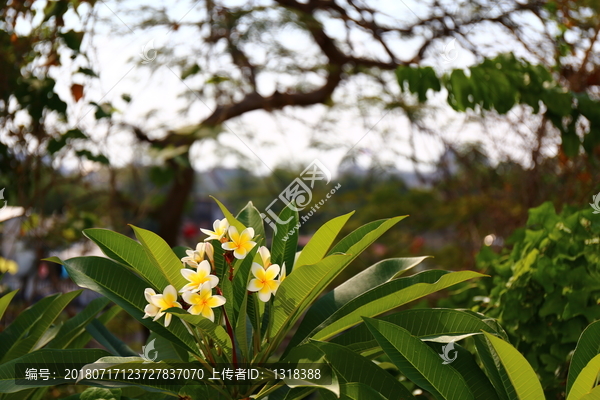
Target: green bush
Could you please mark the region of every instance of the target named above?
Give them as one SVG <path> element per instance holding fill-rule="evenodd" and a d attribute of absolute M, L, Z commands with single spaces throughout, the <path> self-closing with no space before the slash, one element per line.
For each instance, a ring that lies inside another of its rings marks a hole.
<path fill-rule="evenodd" d="M 476 287 L 467 290 L 440 304 L 447 306 L 468 306 L 498 320 L 507 332 L 511 341 L 527 359 L 541 377 L 542 384 L 549 399 L 555 399 L 564 392 L 569 355 L 575 348 L 578 338 L 588 324 L 600 318 L 600 216 L 593 214 L 590 206 L 583 209 L 565 207 L 559 215 L 549 201 L 529 211 L 529 217 L 525 228 L 519 229 L 507 240 L 507 245 L 498 255 L 488 247 L 483 247 L 477 258 L 477 265 L 482 271 L 492 275 L 493 280 L 479 280 Z"/>

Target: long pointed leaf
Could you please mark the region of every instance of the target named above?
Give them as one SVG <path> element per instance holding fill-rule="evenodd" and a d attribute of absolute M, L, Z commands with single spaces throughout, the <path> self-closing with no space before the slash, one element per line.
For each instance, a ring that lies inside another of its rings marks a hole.
<path fill-rule="evenodd" d="M 412 301 L 470 279 L 485 276 L 473 271 L 463 271 L 447 273 L 440 277 L 436 277 L 435 272 L 447 272 L 445 271 L 426 271 L 412 277 L 397 279 L 384 284 L 360 296 L 343 307 L 323 323 L 325 327 L 312 336 L 316 340 L 325 340 L 361 322 L 361 316 L 373 317 Z M 426 281 L 430 273 L 434 281 Z M 424 283 L 416 283 L 422 278 Z"/>
<path fill-rule="evenodd" d="M 368 385 L 374 390 L 382 394 L 385 398 L 397 400 L 415 400 L 414 396 L 410 393 L 406 387 L 390 374 L 377 366 L 369 360 L 341 346 L 335 344 L 324 342 L 310 342 L 324 353 L 327 360 L 339 378 L 341 383 L 360 383 Z"/>
<path fill-rule="evenodd" d="M 420 340 L 412 335 L 406 330 L 396 325 L 376 319 L 364 318 L 365 323 L 391 361 L 397 366 L 401 373 L 418 386 L 434 395 L 438 400 L 473 400 L 473 396 L 463 377 L 449 365 L 444 365 L 436 352 Z"/>
<path fill-rule="evenodd" d="M 40 317 L 31 327 L 28 331 L 26 336 L 16 341 L 4 355 L 2 358 L 1 362 L 5 362 L 12 359 L 19 357 L 26 354 L 35 348 L 37 344 L 66 306 L 76 297 L 82 292 L 79 290 L 59 295 L 59 296 L 53 299 L 53 300 L 49 307 L 45 309 L 43 314 Z"/>
<path fill-rule="evenodd" d="M 0 298 L 0 320 L 1 320 L 8 306 L 12 299 L 18 291 L 18 289 L 17 289 L 5 295 Z"/>
<path fill-rule="evenodd" d="M 92 323 L 87 326 L 86 329 L 98 343 L 102 345 L 111 353 L 116 356 L 121 356 L 125 357 L 132 356 L 139 356 L 122 341 L 114 335 L 101 323 L 97 320 L 93 320 Z"/>
<path fill-rule="evenodd" d="M 100 297 L 91 301 L 85 308 L 75 316 L 64 323 L 60 330 L 54 339 L 47 344 L 46 348 L 66 348 L 77 336 L 85 331 L 85 326 L 89 324 L 101 310 L 109 304 L 110 300 L 104 297 Z"/>
<path fill-rule="evenodd" d="M 416 258 L 399 258 L 384 260 L 371 266 L 345 282 L 320 298 L 309 308 L 295 334 L 288 345 L 288 349 L 300 343 L 304 340 L 308 338 L 311 332 L 347 303 L 364 293 L 388 281 L 396 276 L 401 272 L 408 270 L 421 262 L 425 257 L 420 257 Z"/>
<path fill-rule="evenodd" d="M 234 226 L 239 231 L 237 232 L 242 232 L 246 227 L 241 222 L 236 219 L 233 215 L 219 200 L 212 196 L 210 196 L 217 204 L 223 213 L 225 217 L 229 223 L 230 226 Z"/>
<path fill-rule="evenodd" d="M 354 213 L 353 211 L 349 213 L 335 218 L 326 223 L 317 230 L 310 240 L 302 250 L 296 262 L 296 267 L 313 264 L 323 259 L 335 239 L 348 220 Z"/>
<path fill-rule="evenodd" d="M 580 400 L 585 395 L 591 392 L 597 381 L 598 375 L 600 372 L 600 354 L 591 359 L 580 373 L 571 388 L 568 395 L 567 400 Z"/>
<path fill-rule="evenodd" d="M 198 350 L 192 337 L 184 326 L 178 321 L 173 321 L 169 327 L 164 327 L 161 322 L 155 322 L 149 318 L 143 318 L 144 310 L 147 302 L 144 296 L 144 291 L 147 285 L 142 279 L 126 268 L 109 259 L 97 257 L 79 257 L 65 261 L 65 266 L 72 280 L 81 287 L 87 288 L 103 295 L 120 306 L 127 312 L 152 331 L 170 340 L 192 352 L 197 354 Z"/>
<path fill-rule="evenodd" d="M 302 266 L 295 271 L 281 283 L 274 301 L 274 315 L 273 332 L 275 338 L 272 342 L 272 346 L 277 346 L 280 342 L 287 326 L 291 326 L 319 295 L 335 278 L 342 271 L 361 253 L 378 238 L 405 217 L 396 217 L 384 221 L 375 229 L 365 235 L 348 248 L 348 254 L 328 256 L 316 264 Z"/>
<path fill-rule="evenodd" d="M 567 386 L 567 394 L 569 394 L 572 386 L 582 370 L 596 355 L 600 353 L 600 321 L 596 321 L 589 325 L 583 332 L 580 337 L 573 355 L 568 375 Z"/>
<path fill-rule="evenodd" d="M 149 258 L 160 272 L 161 271 L 169 283 L 179 290 L 188 283 L 181 274 L 182 264 L 181 260 L 177 257 L 171 248 L 161 237 L 150 231 L 133 226 L 132 227 L 137 238 L 141 243 Z M 164 287 L 158 289 L 164 291 Z"/>
<path fill-rule="evenodd" d="M 508 343 L 501 339 L 491 334 L 484 332 L 485 337 L 493 348 L 499 360 L 504 368 L 513 387 L 516 395 L 519 400 L 538 400 L 544 398 L 544 393 L 537 376 L 525 358 L 513 347 Z"/>
<path fill-rule="evenodd" d="M 170 283 L 162 272 L 152 263 L 142 245 L 129 237 L 120 234 L 107 229 L 102 229 L 94 228 L 83 230 L 84 235 L 97 244 L 104 254 L 110 258 L 135 270 L 152 285 L 155 289 L 161 291 Z"/>
<path fill-rule="evenodd" d="M 279 215 L 279 220 L 287 222 L 277 225 L 277 231 L 274 236 L 272 243 L 271 254 L 271 261 L 273 264 L 277 264 L 281 267 L 285 263 L 287 272 L 291 273 L 293 269 L 299 234 L 299 221 L 298 211 L 294 208 L 292 210 L 292 202 L 283 209 Z"/>
<path fill-rule="evenodd" d="M 484 331 L 495 333 L 493 329 L 476 316 L 466 311 L 440 308 L 441 309 L 415 309 L 405 310 L 377 318 L 402 327 L 407 330 L 413 335 L 421 339 L 443 336 L 459 336 L 475 332 L 480 333 Z M 363 352 L 371 350 L 379 346 L 364 323 L 331 340 L 332 342 L 343 345 L 356 352 Z"/>

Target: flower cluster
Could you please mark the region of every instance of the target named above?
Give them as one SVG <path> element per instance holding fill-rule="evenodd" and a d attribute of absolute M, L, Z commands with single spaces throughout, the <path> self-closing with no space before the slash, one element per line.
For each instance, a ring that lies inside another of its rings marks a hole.
<path fill-rule="evenodd" d="M 181 259 L 183 266 L 181 273 L 187 282 L 179 291 L 183 300 L 190 307 L 185 307 L 190 314 L 202 316 L 214 322 L 215 315 L 213 309 L 226 303 L 226 299 L 221 295 L 218 276 L 211 274 L 215 271 L 214 248 L 210 241 L 214 240 L 218 241 L 225 252 L 224 257 L 228 260 L 227 254 L 231 254 L 229 260 L 238 259 L 244 259 L 257 244 L 253 240 L 255 234 L 253 228 L 247 228 L 240 232 L 224 218 L 213 223 L 213 230 L 201 229 L 204 234 L 208 235 L 204 242 L 198 243 L 195 250 L 186 250 L 186 256 Z M 253 276 L 247 287 L 248 292 L 257 292 L 259 300 L 266 302 L 275 294 L 286 275 L 285 263 L 281 266 L 271 263 L 269 250 L 265 246 L 261 246 L 258 250 L 260 257 L 261 263 L 253 262 L 251 269 Z M 158 294 L 151 288 L 146 288 L 144 294 L 148 303 L 144 309 L 145 313 L 144 318 L 153 317 L 154 321 L 165 315 L 165 327 L 170 324 L 172 315 L 164 311 L 173 307 L 184 308 L 178 300 L 178 290 L 172 285 L 167 285 L 162 294 Z M 215 288 L 218 294 L 212 294 Z"/>

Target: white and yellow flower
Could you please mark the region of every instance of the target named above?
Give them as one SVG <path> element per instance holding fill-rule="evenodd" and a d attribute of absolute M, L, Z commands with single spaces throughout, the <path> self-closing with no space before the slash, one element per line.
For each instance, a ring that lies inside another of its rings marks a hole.
<path fill-rule="evenodd" d="M 220 220 L 214 220 L 213 226 L 214 232 L 207 229 L 199 229 L 204 233 L 209 236 L 203 240 L 205 241 L 214 240 L 221 240 L 227 232 L 228 227 L 229 229 L 229 224 L 226 218 Z"/>
<path fill-rule="evenodd" d="M 206 260 L 202 260 L 197 266 L 195 271 L 187 268 L 181 269 L 181 274 L 189 283 L 184 286 L 180 291 L 181 292 L 191 291 L 192 292 L 196 292 L 200 290 L 203 284 L 208 283 L 210 288 L 214 288 L 219 282 L 219 278 L 215 276 L 210 274 L 211 270 L 210 263 Z"/>
<path fill-rule="evenodd" d="M 191 306 L 188 310 L 189 314 L 201 315 L 214 322 L 214 312 L 212 309 L 220 306 L 226 303 L 226 299 L 222 296 L 212 294 L 212 289 L 208 282 L 201 286 L 199 292 L 184 292 L 182 296 L 185 302 Z"/>
<path fill-rule="evenodd" d="M 196 268 L 204 259 L 206 255 L 212 262 L 214 254 L 214 250 L 211 243 L 206 243 L 202 242 L 198 243 L 195 250 L 186 250 L 187 256 L 182 258 L 181 261 L 186 264 L 192 267 Z"/>
<path fill-rule="evenodd" d="M 268 248 L 264 246 L 260 246 L 258 250 L 258 252 L 261 258 L 263 265 L 264 268 L 268 268 L 271 264 L 271 256 L 270 252 Z"/>
<path fill-rule="evenodd" d="M 156 293 L 153 289 L 149 288 L 145 288 L 144 295 L 146 299 L 149 304 L 147 304 L 144 310 L 145 313 L 143 318 L 153 317 L 157 316 L 156 315 L 159 311 L 159 307 L 158 307 L 153 304 L 152 303 L 151 296 L 156 295 Z"/>
<path fill-rule="evenodd" d="M 162 317 L 167 309 L 174 307 L 182 308 L 182 305 L 177 300 L 177 291 L 171 284 L 164 288 L 163 294 L 155 294 L 154 290 L 149 288 L 145 290 L 144 294 L 149 303 L 145 309 L 145 314 L 144 318 L 151 316 L 153 316 L 155 321 Z M 167 313 L 165 317 L 165 326 L 169 326 L 172 318 L 171 314 Z"/>
<path fill-rule="evenodd" d="M 250 227 L 245 229 L 239 234 L 238 231 L 234 226 L 230 226 L 228 232 L 231 242 L 222 243 L 222 248 L 226 250 L 233 251 L 235 258 L 239 259 L 243 259 L 248 253 L 256 244 L 256 242 L 252 241 L 254 234 L 254 229 Z"/>
<path fill-rule="evenodd" d="M 258 292 L 258 296 L 261 301 L 266 302 L 270 299 L 272 294 L 276 292 L 280 282 L 276 278 L 280 271 L 280 267 L 276 264 L 271 264 L 267 269 L 257 263 L 253 263 L 251 270 L 255 278 L 249 282 L 247 289 L 252 292 Z"/>

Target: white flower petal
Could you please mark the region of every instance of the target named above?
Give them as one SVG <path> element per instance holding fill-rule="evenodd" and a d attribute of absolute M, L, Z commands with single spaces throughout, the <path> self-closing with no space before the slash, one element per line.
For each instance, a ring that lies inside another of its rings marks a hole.
<path fill-rule="evenodd" d="M 262 289 L 264 285 L 258 280 L 256 279 L 252 279 L 249 283 L 247 289 L 247 290 L 252 292 L 256 292 Z"/>
<path fill-rule="evenodd" d="M 151 304 L 151 296 L 156 295 L 156 293 L 153 289 L 149 288 L 146 288 L 144 291 L 144 295 L 149 304 L 150 302 Z"/>
<path fill-rule="evenodd" d="M 271 296 L 271 291 L 258 291 L 258 296 L 260 300 L 264 302 L 268 302 Z"/>

